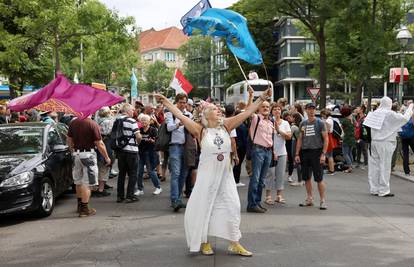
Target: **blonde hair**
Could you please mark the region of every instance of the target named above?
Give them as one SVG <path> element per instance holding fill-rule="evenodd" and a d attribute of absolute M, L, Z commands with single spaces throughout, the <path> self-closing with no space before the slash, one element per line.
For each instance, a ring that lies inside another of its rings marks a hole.
<path fill-rule="evenodd" d="M 143 114 L 141 114 L 138 116 L 138 120 L 141 122 L 146 121 L 144 122 L 149 122 L 151 119 L 149 115 L 145 114 L 141 113 Z"/>
<path fill-rule="evenodd" d="M 214 111 L 215 107 L 216 109 L 217 107 L 213 105 L 208 105 L 202 110 L 201 119 L 201 123 L 204 128 L 208 128 L 208 123 L 207 116 L 210 112 Z M 219 126 L 223 126 L 224 122 L 222 118 L 220 118 L 219 122 Z"/>
<path fill-rule="evenodd" d="M 121 107 L 120 111 L 124 114 L 127 113 L 127 112 L 132 110 L 133 112 L 134 108 L 131 104 L 127 103 L 124 103 Z"/>

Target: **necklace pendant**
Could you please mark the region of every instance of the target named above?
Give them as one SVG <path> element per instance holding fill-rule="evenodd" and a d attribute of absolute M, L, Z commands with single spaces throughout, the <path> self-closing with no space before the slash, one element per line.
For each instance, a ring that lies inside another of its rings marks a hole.
<path fill-rule="evenodd" d="M 217 155 L 217 160 L 219 161 L 223 161 L 224 159 L 224 155 L 220 153 L 220 154 Z"/>

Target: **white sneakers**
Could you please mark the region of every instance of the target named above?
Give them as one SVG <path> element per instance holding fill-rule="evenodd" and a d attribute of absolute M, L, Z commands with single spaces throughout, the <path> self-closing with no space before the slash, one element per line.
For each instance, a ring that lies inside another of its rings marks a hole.
<path fill-rule="evenodd" d="M 154 192 L 151 194 L 155 195 L 158 195 L 163 191 L 162 188 L 156 188 Z M 136 190 L 134 194 L 135 196 L 139 196 L 144 195 L 144 191 L 140 190 Z"/>
<path fill-rule="evenodd" d="M 139 196 L 144 195 L 144 191 L 140 190 L 136 190 L 134 194 L 135 196 Z"/>
<path fill-rule="evenodd" d="M 290 177 L 289 175 L 287 179 L 288 181 L 290 183 L 294 182 L 292 175 Z"/>
<path fill-rule="evenodd" d="M 153 195 L 158 195 L 162 192 L 162 188 L 156 188 L 154 192 L 153 191 Z"/>
<path fill-rule="evenodd" d="M 245 186 L 245 184 L 240 182 L 236 184 L 237 187 L 241 187 Z"/>

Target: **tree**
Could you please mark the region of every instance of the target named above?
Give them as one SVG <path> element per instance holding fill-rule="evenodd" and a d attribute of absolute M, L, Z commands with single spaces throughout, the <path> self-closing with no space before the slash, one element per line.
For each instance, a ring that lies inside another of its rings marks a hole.
<path fill-rule="evenodd" d="M 31 17 L 32 13 L 21 8 L 19 1 L 11 0 L 3 0 L 0 4 L 0 34 L 2 38 L 0 38 L 0 73 L 9 78 L 10 96 L 13 98 L 19 95 L 23 90 L 24 85 L 28 84 L 36 86 L 42 85 L 53 77 L 51 57 L 51 51 L 47 50 L 40 36 L 35 36 L 31 39 L 26 38 L 27 31 L 19 24 L 20 20 L 26 17 Z"/>
<path fill-rule="evenodd" d="M 200 35 L 196 35 L 191 37 L 188 42 L 181 46 L 178 51 L 178 54 L 183 57 L 185 63 L 183 71 L 184 75 L 193 86 L 193 89 L 190 94 L 190 98 L 195 96 L 203 98 L 208 97 L 211 86 L 211 53 L 214 45 L 212 45 L 212 39 L 209 37 L 205 37 Z"/>
<path fill-rule="evenodd" d="M 272 1 L 241 0 L 229 8 L 243 15 L 247 19 L 249 30 L 258 48 L 261 52 L 264 62 L 265 67 L 266 65 L 268 79 L 274 82 L 276 81 L 275 63 L 277 59 L 277 57 L 274 34 L 274 19 L 277 15 L 274 8 L 268 4 Z M 226 74 L 226 86 L 245 80 L 234 57 L 228 50 L 229 55 L 228 59 L 229 63 L 229 69 Z M 255 71 L 260 75 L 258 76 L 266 80 L 266 72 L 263 66 L 258 65 L 256 66 L 240 61 L 242 67 L 244 72 Z"/>
<path fill-rule="evenodd" d="M 153 63 L 145 66 L 144 70 L 144 74 L 145 80 L 142 88 L 144 91 L 151 92 L 162 91 L 168 89 L 168 88 L 173 76 L 173 70 L 168 68 L 165 62 L 158 60 Z"/>
<path fill-rule="evenodd" d="M 80 62 L 79 54 L 80 42 L 84 44 L 84 56 L 85 76 L 81 77 L 83 82 L 89 82 L 96 81 L 125 86 L 129 85 L 129 79 L 131 72 L 131 68 L 136 66 L 138 62 L 138 42 L 133 17 L 120 17 L 116 11 L 109 10 L 103 4 L 96 0 L 86 0 L 82 1 L 68 0 L 57 1 L 51 0 L 29 0 L 25 1 L 11 0 L 3 0 L 0 6 L 0 14 L 2 18 L 0 26 L 2 37 L 0 41 L 0 72 L 4 75 L 8 76 L 11 83 L 11 96 L 16 96 L 13 91 L 13 84 L 19 83 L 21 88 L 24 84 L 43 85 L 53 78 L 53 67 L 55 71 L 62 70 L 68 77 L 73 77 L 74 73 L 79 72 Z M 115 79 L 110 78 L 115 75 Z"/>

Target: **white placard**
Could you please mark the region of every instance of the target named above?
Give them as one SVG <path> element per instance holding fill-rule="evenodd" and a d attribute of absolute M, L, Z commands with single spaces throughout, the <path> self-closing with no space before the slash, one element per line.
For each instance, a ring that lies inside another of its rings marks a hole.
<path fill-rule="evenodd" d="M 371 128 L 379 130 L 382 126 L 385 119 L 386 113 L 384 112 L 369 112 L 366 118 L 365 119 L 363 124 Z"/>

